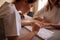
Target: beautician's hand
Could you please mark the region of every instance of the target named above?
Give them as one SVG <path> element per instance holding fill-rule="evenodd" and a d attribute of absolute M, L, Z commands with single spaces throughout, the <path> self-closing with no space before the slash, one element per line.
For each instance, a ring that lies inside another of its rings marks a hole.
<path fill-rule="evenodd" d="M 43 25 L 41 25 L 37 23 L 33 23 L 32 26 L 33 26 L 32 31 L 34 31 L 38 32 L 42 26 Z"/>

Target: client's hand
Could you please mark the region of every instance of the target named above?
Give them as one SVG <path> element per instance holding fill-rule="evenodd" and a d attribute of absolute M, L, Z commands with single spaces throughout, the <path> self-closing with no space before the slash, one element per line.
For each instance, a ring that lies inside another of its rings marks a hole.
<path fill-rule="evenodd" d="M 36 23 L 33 23 L 32 26 L 33 26 L 32 31 L 34 31 L 38 32 L 41 27 L 40 24 Z"/>

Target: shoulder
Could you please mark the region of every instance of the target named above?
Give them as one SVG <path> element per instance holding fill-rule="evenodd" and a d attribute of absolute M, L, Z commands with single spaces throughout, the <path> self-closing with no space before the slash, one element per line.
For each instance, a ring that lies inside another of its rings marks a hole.
<path fill-rule="evenodd" d="M 15 7 L 15 5 L 11 3 L 6 2 L 0 7 L 7 8 Z"/>
<path fill-rule="evenodd" d="M 15 12 L 16 9 L 14 4 L 6 2 L 0 7 L 0 14 L 3 10 L 3 12 L 7 12 L 11 13 Z"/>
<path fill-rule="evenodd" d="M 11 8 L 15 5 L 14 4 L 6 2 L 0 7 L 0 11 L 2 9 Z"/>

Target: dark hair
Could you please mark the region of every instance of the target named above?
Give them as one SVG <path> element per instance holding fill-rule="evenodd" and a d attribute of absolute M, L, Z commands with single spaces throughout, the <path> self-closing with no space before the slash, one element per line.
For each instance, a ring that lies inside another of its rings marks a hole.
<path fill-rule="evenodd" d="M 27 0 L 27 3 L 30 3 L 28 4 L 36 2 L 38 0 Z"/>
<path fill-rule="evenodd" d="M 48 1 L 48 3 L 46 7 L 47 7 L 47 12 L 49 9 L 49 7 L 51 11 L 53 7 L 51 4 L 49 0 Z M 54 6 L 59 7 L 60 5 L 58 3 L 60 0 L 56 0 L 54 4 Z"/>
<path fill-rule="evenodd" d="M 22 0 L 15 0 L 16 2 L 20 2 Z"/>
<path fill-rule="evenodd" d="M 60 7 L 60 3 L 59 5 L 60 0 L 57 0 L 55 3 L 56 8 L 57 7 Z"/>
<path fill-rule="evenodd" d="M 46 6 L 46 11 L 50 10 L 49 9 L 49 6 L 51 10 L 52 8 L 50 1 L 48 0 L 48 4 Z"/>
<path fill-rule="evenodd" d="M 31 3 L 33 3 L 37 0 L 26 0 L 26 2 L 30 4 Z M 23 1 L 21 0 L 14 0 L 17 2 Z"/>

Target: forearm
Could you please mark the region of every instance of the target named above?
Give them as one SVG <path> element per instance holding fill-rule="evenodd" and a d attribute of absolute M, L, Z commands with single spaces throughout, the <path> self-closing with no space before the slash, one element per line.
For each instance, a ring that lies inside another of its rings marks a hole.
<path fill-rule="evenodd" d="M 21 22 L 22 26 L 33 26 L 30 24 L 34 23 L 32 21 L 28 22 L 27 21 L 23 21 Z"/>
<path fill-rule="evenodd" d="M 55 28 L 59 28 L 60 30 L 60 24 L 51 24 L 51 26 Z"/>
<path fill-rule="evenodd" d="M 30 40 L 35 36 L 37 32 L 33 31 L 35 32 L 31 32 L 29 33 L 24 37 L 19 40 Z"/>
<path fill-rule="evenodd" d="M 34 18 L 34 20 L 37 20 L 44 23 L 48 23 L 50 22 L 45 19 L 43 19 L 39 17 L 38 18 Z"/>

